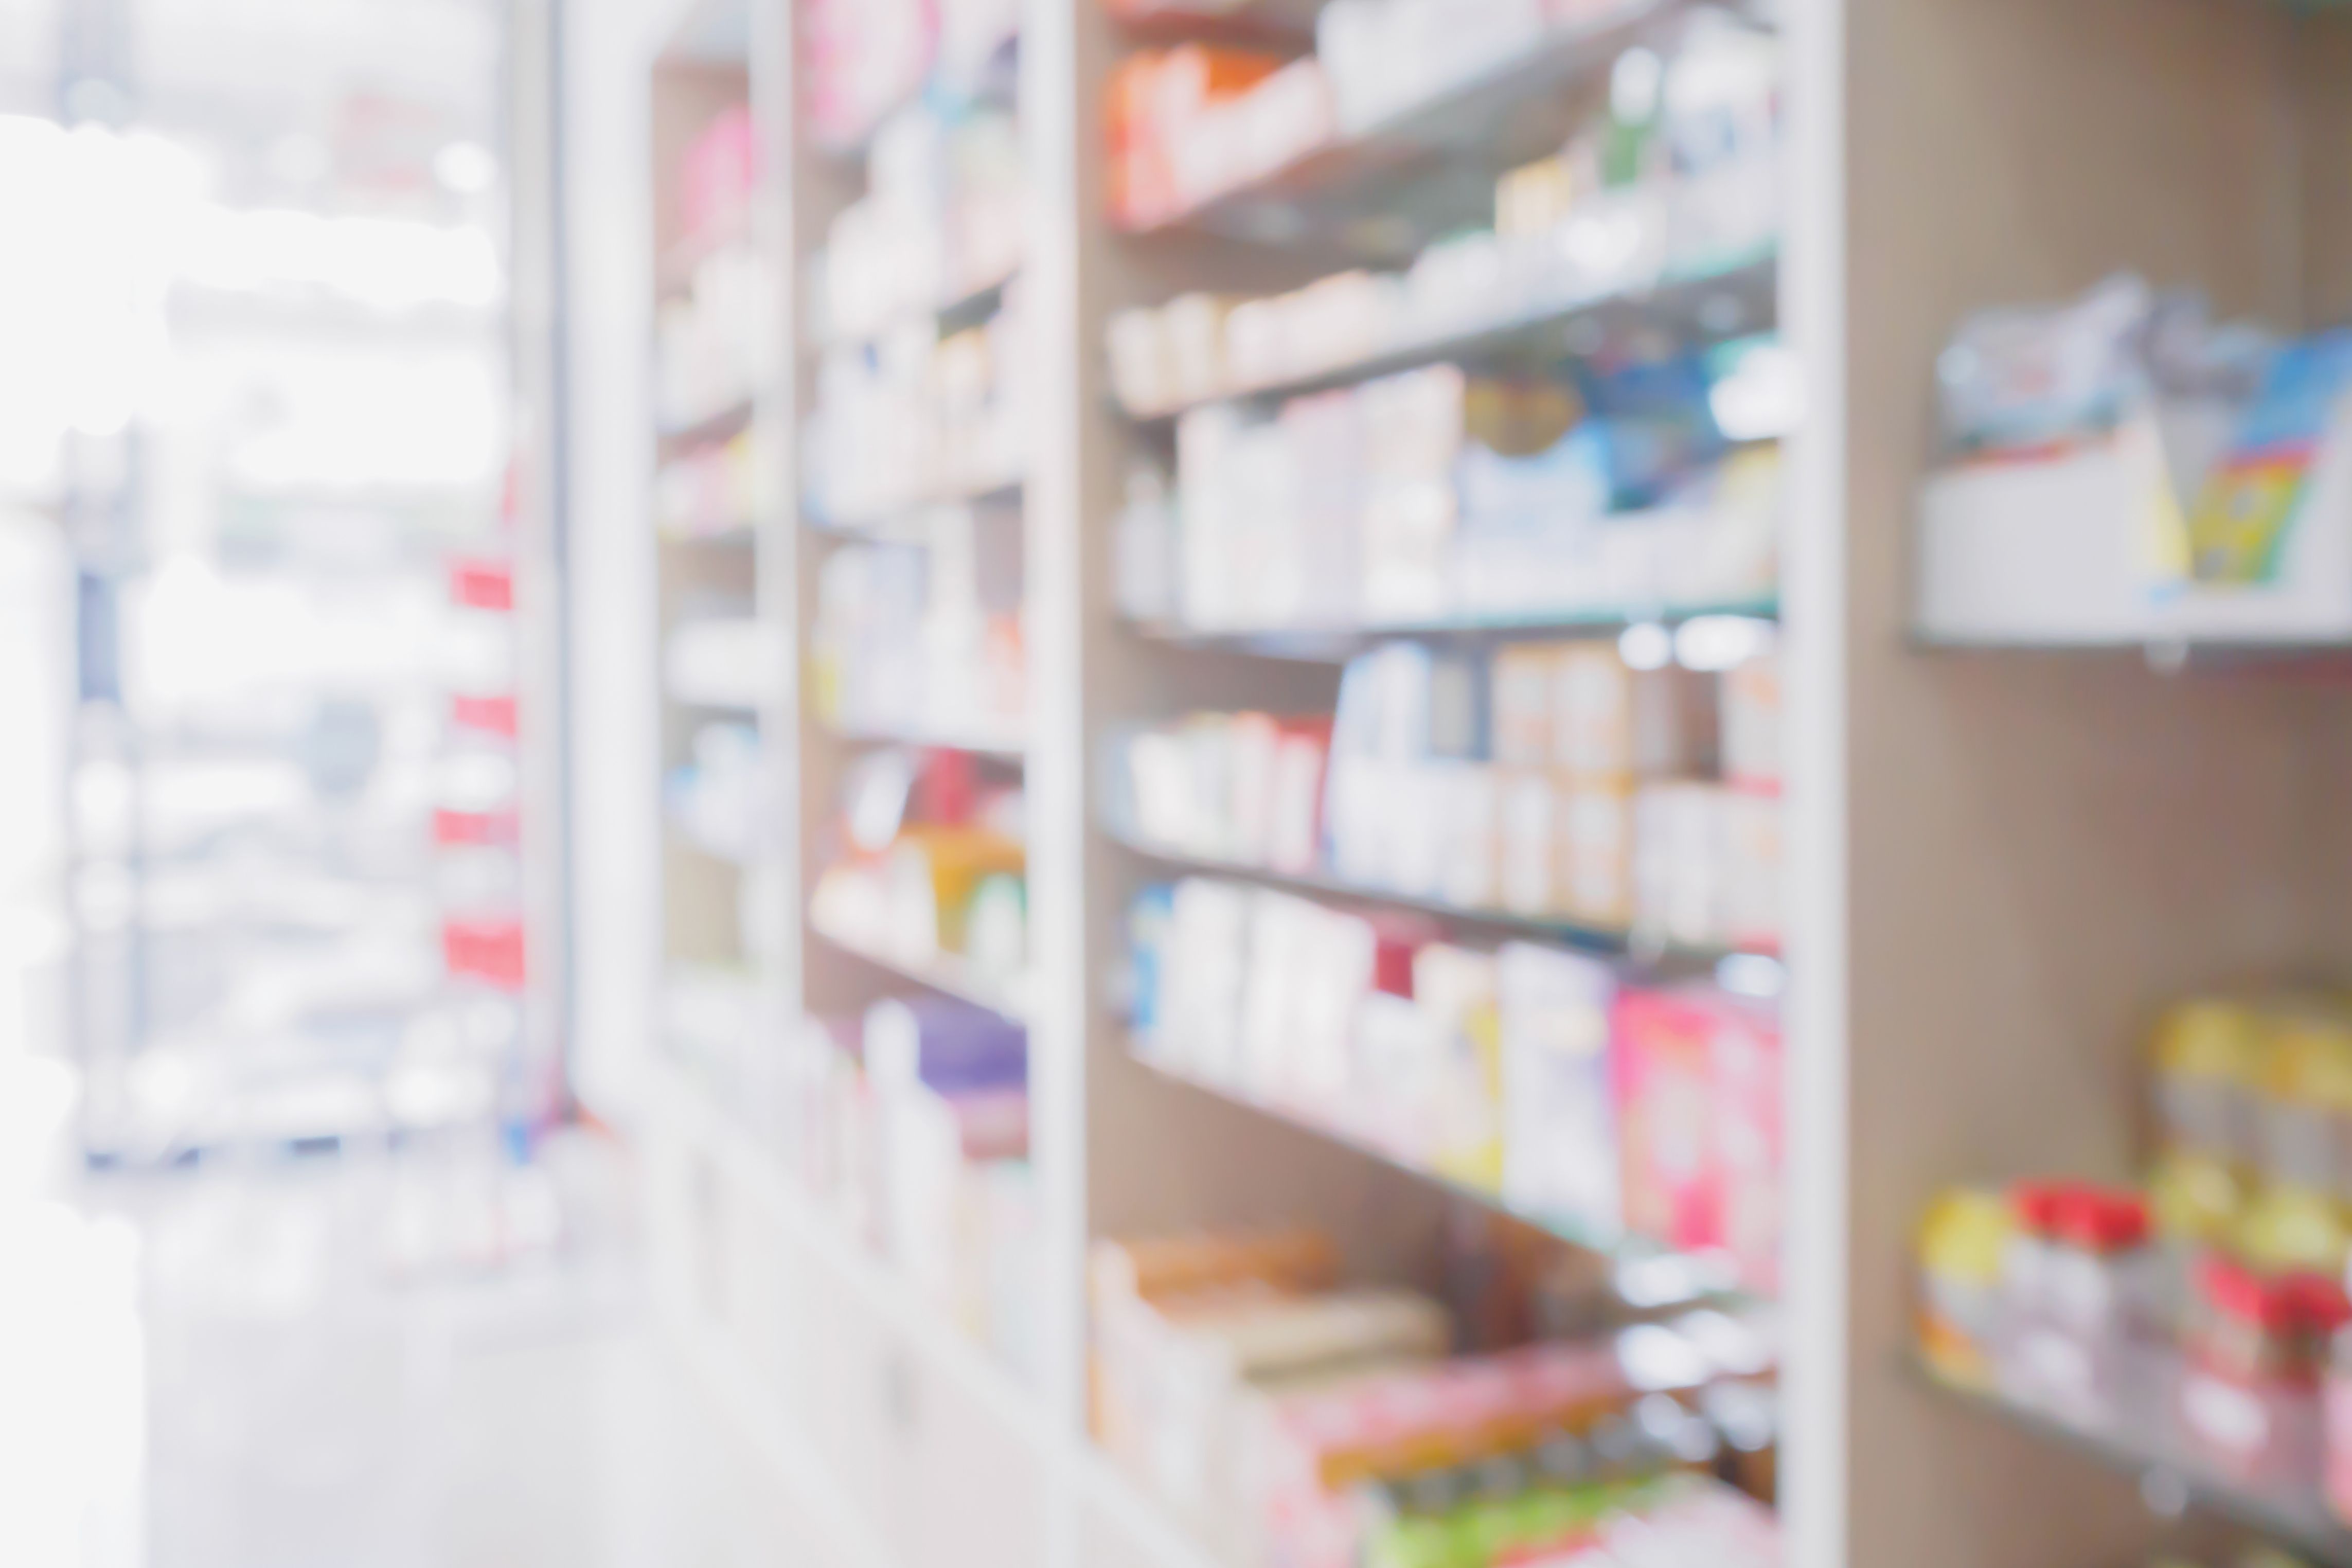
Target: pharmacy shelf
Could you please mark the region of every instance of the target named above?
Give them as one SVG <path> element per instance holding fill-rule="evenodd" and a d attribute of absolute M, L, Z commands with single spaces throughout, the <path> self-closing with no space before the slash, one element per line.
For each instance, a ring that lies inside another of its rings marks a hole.
<path fill-rule="evenodd" d="M 874 343 L 909 321 L 928 322 L 941 339 L 983 323 L 1001 309 L 1006 290 L 1018 275 L 1017 270 L 992 281 L 971 288 L 925 309 L 866 330 L 830 333 L 810 342 L 808 348 L 813 353 Z"/>
<path fill-rule="evenodd" d="M 1584 639 L 1617 635 L 1633 626 L 1674 626 L 1710 617 L 1778 620 L 1779 601 L 1768 598 L 1724 605 L 1606 609 L 1363 624 L 1344 626 L 1235 629 L 1200 629 L 1164 622 L 1128 621 L 1127 629 L 1139 638 L 1176 647 L 1245 653 L 1260 657 L 1311 662 L 1342 662 L 1374 643 L 1404 638 L 1472 643 Z"/>
<path fill-rule="evenodd" d="M 888 540 L 903 538 L 923 511 L 940 507 L 1007 505 L 1020 501 L 1024 492 L 1024 480 L 1016 477 L 988 479 L 946 489 L 932 495 L 911 499 L 875 511 L 842 517 L 804 514 L 805 525 L 814 532 L 825 537 L 852 540 Z"/>
<path fill-rule="evenodd" d="M 940 952 L 914 960 L 835 926 L 820 922 L 812 915 L 809 927 L 815 935 L 842 952 L 927 988 L 992 1011 L 1013 1022 L 1026 1021 L 1031 987 L 1027 975 L 999 976 L 954 953 Z"/>
<path fill-rule="evenodd" d="M 663 446 L 673 452 L 693 447 L 714 444 L 731 437 L 751 425 L 754 404 L 748 395 L 691 420 L 662 427 L 658 436 Z"/>
<path fill-rule="evenodd" d="M 1629 956 L 1664 967 L 1682 969 L 1722 964 L 1727 958 L 1778 963 L 1777 955 L 1762 950 L 1728 946 L 1694 946 L 1666 942 L 1634 929 L 1576 921 L 1555 916 L 1522 914 L 1497 909 L 1462 905 L 1439 898 L 1420 896 L 1369 886 L 1321 873 L 1289 872 L 1162 846 L 1126 833 L 1113 833 L 1110 839 L 1134 855 L 1184 871 L 1231 877 L 1307 893 L 1425 912 L 1461 924 L 1534 936 L 1593 953 Z"/>
<path fill-rule="evenodd" d="M 671 703 L 680 708 L 755 718 L 760 716 L 767 705 L 766 695 L 747 690 L 723 690 L 714 687 L 688 686 L 666 688 L 666 695 Z"/>
<path fill-rule="evenodd" d="M 1281 166 L 1177 213 L 1128 225 L 1127 233 L 1147 235 L 1192 230 L 1264 244 L 1291 245 L 1319 230 L 1339 229 L 1350 212 L 1402 202 L 1399 187 L 1422 174 L 1493 157 L 1500 148 L 1512 159 L 1559 144 L 1569 123 L 1552 112 L 1565 105 L 1572 81 L 1607 65 L 1647 25 L 1675 9 L 1674 0 L 1625 0 L 1572 23 L 1551 25 L 1529 47 L 1361 130 L 1308 150 Z M 1392 244 L 1361 243 L 1358 248 L 1400 254 L 1418 247 L 1424 236 L 1413 232 Z M 1524 124 L 1531 110 L 1541 114 L 1541 129 L 1530 131 Z"/>
<path fill-rule="evenodd" d="M 1353 1151 L 1462 1199 L 1507 1214 L 1574 1246 L 1606 1254 L 1636 1277 L 1653 1284 L 1642 1293 L 1644 1308 L 1670 1308 L 1738 1294 L 1737 1281 L 1727 1266 L 1703 1258 L 1684 1257 L 1643 1238 L 1598 1236 L 1588 1229 L 1511 1203 L 1496 1191 L 1447 1175 L 1388 1149 L 1379 1142 L 1306 1105 L 1277 1101 L 1171 1065 L 1130 1042 L 1129 1058 L 1155 1075 Z"/>
<path fill-rule="evenodd" d="M 714 529 L 688 531 L 656 527 L 656 536 L 662 544 L 676 548 L 739 551 L 755 548 L 759 541 L 756 523 L 746 521 Z"/>
<path fill-rule="evenodd" d="M 1230 1568 L 1178 1527 L 1159 1504 L 1083 1436 L 1056 1425 L 1035 1394 L 947 1321 L 886 1264 L 848 1237 L 772 1153 L 686 1074 L 669 1063 L 656 1061 L 650 1074 L 656 1107 L 705 1150 L 787 1235 L 847 1286 L 857 1300 L 953 1388 L 1069 1480 L 1090 1509 L 1155 1568 Z M 820 1447 L 761 1394 L 761 1381 L 716 1327 L 675 1310 L 689 1365 L 779 1472 L 792 1497 L 840 1555 L 857 1568 L 904 1568 L 836 1485 Z"/>
<path fill-rule="evenodd" d="M 1118 0 L 1106 7 L 1119 28 L 1137 40 L 1157 43 L 1203 41 L 1276 47 L 1302 53 L 1312 47 L 1318 0 L 1243 0 L 1238 4 L 1218 4 L 1213 0 L 1190 5 L 1181 0 Z"/>
<path fill-rule="evenodd" d="M 2142 1495 L 2153 1510 L 2174 1513 L 2190 1506 L 2276 1538 L 2332 1568 L 2352 1568 L 2352 1529 L 2337 1520 L 2316 1491 L 2276 1483 L 2263 1484 L 2230 1477 L 2200 1455 L 2178 1429 L 2176 1397 L 2180 1369 L 2177 1353 L 2152 1352 L 2150 1379 L 2141 1389 L 2146 1408 L 2135 1413 L 2137 1419 L 2097 1420 L 2067 1418 L 1991 1390 L 1958 1384 L 1917 1363 L 1919 1374 L 1937 1389 L 1975 1408 L 2139 1479 Z"/>
<path fill-rule="evenodd" d="M 961 729 L 924 726 L 885 726 L 829 722 L 824 727 L 838 740 L 859 746 L 898 745 L 932 750 L 957 751 L 1003 762 L 1021 763 L 1028 752 L 1026 739 L 1018 730 Z"/>
<path fill-rule="evenodd" d="M 1021 1442 L 1043 1453 L 1060 1439 L 1039 1399 L 883 1261 L 863 1247 L 824 1211 L 781 1161 L 698 1086 L 667 1063 L 656 1062 L 649 1075 L 668 1111 L 788 1235 L 849 1286 L 862 1303 L 898 1338 Z"/>
<path fill-rule="evenodd" d="M 1922 654 L 2045 657 L 2129 657 L 2142 659 L 2158 674 L 2224 671 L 2239 668 L 2275 669 L 2282 665 L 2307 664 L 2322 669 L 2339 668 L 2352 654 L 2352 632 L 2286 638 L 2274 634 L 2237 637 L 2212 635 L 2170 636 L 2157 632 L 2127 637 L 2095 635 L 2076 638 L 2006 636 L 1991 632 L 1969 633 L 1915 626 L 1907 640 Z"/>
<path fill-rule="evenodd" d="M 1165 425 L 1194 407 L 1235 401 L 1305 395 L 1435 363 L 1480 363 L 1498 360 L 1555 362 L 1589 353 L 1595 328 L 1606 339 L 1613 331 L 1634 325 L 1695 341 L 1728 338 L 1765 329 L 1777 316 L 1778 256 L 1770 251 L 1738 265 L 1684 275 L 1674 274 L 1570 297 L 1551 296 L 1497 318 L 1459 321 L 1347 360 L 1300 370 L 1293 374 L 1224 386 L 1210 396 L 1159 407 L 1121 409 L 1130 420 L 1141 425 Z"/>

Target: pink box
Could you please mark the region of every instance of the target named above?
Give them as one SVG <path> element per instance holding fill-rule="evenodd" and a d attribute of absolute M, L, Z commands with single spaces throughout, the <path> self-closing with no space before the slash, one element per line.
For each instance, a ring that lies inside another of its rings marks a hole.
<path fill-rule="evenodd" d="M 1617 1004 L 1615 1069 L 1627 1229 L 1681 1251 L 1727 1251 L 1737 1262 L 1743 1282 L 1762 1292 L 1777 1289 L 1781 1215 L 1782 1132 L 1780 1029 L 1773 1011 L 1702 985 L 1669 991 L 1626 991 Z"/>

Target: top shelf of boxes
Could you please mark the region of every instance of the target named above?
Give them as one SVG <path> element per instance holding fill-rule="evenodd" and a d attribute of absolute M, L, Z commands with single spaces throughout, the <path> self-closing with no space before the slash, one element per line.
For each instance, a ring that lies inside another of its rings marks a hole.
<path fill-rule="evenodd" d="M 1645 44 L 1676 35 L 1685 49 L 1700 30 L 1722 68 L 1705 78 L 1706 91 L 1752 100 L 1759 136 L 1720 151 L 1766 146 L 1772 96 L 1769 47 L 1739 49 L 1738 39 L 1762 37 L 1725 12 L 1692 9 L 1668 0 L 1539 0 L 1472 7 L 1402 6 L 1334 0 L 1316 16 L 1314 51 L 1292 59 L 1272 49 L 1195 44 L 1139 52 L 1123 63 L 1110 85 L 1112 219 L 1131 235 L 1188 230 L 1275 246 L 1310 244 L 1370 259 L 1403 259 L 1437 237 L 1486 219 L 1496 173 L 1557 150 L 1591 120 L 1594 102 L 1659 93 L 1660 56 Z M 1621 139 L 1593 145 L 1598 176 L 1641 150 Z"/>
<path fill-rule="evenodd" d="M 1778 278 L 1777 40 L 1727 11 L 1654 5 L 1475 6 L 1478 26 L 1461 29 L 1452 9 L 1332 2 L 1320 13 L 1318 53 L 1279 66 L 1273 55 L 1198 45 L 1131 56 L 1113 93 L 1112 209 L 1135 232 L 1168 230 L 1282 197 L 1286 226 L 1252 220 L 1255 237 L 1311 237 L 1354 258 L 1405 263 L 1392 271 L 1348 266 L 1289 291 L 1249 300 L 1197 293 L 1115 318 L 1108 337 L 1115 396 L 1130 418 L 1155 424 L 1211 402 L 1307 394 L 1436 362 L 1526 369 L 1755 333 L 1775 323 Z M 1380 233 L 1347 215 L 1358 168 L 1376 169 Z M 1436 205 L 1418 200 L 1389 176 L 1417 161 L 1444 190 Z M 1239 173 L 1229 145 L 1280 165 L 1270 174 Z M 1420 37 L 1442 12 L 1449 37 Z"/>
<path fill-rule="evenodd" d="M 1398 270 L 1348 267 L 1284 293 L 1244 299 L 1197 291 L 1115 316 L 1106 335 L 1113 396 L 1155 438 L 1138 449 L 1117 525 L 1118 607 L 1146 636 L 1305 657 L 1337 657 L 1381 634 L 1455 638 L 1641 625 L 1654 642 L 1668 622 L 1776 611 L 1780 439 L 1801 417 L 1801 376 L 1777 337 L 1779 38 L 1727 7 L 1497 2 L 1467 8 L 1329 0 L 1316 17 L 1317 53 L 1287 65 L 1251 51 L 1194 45 L 1133 55 L 1112 95 L 1113 206 L 1135 226 L 1168 226 L 1235 184 L 1193 167 L 1221 138 L 1266 145 L 1252 128 L 1302 91 L 1318 102 L 1288 133 L 1293 146 L 1441 139 L 1396 129 L 1486 117 L 1433 164 L 1456 182 L 1454 226 Z M 1523 88 L 1547 107 L 1542 126 L 1527 132 L 1507 108 Z"/>

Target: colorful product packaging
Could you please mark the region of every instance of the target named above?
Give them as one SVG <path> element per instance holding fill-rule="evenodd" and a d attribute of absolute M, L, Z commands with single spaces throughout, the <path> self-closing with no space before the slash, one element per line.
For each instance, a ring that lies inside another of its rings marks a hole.
<path fill-rule="evenodd" d="M 1433 942 L 1418 950 L 1412 960 L 1413 999 L 1439 1039 L 1443 1069 L 1439 1082 L 1436 1142 L 1430 1154 L 1430 1164 L 1440 1173 L 1485 1193 L 1500 1191 L 1504 1163 L 1503 1094 L 1497 961 L 1493 955 Z"/>
<path fill-rule="evenodd" d="M 1623 1223 L 1616 1119 L 1611 1079 L 1612 1011 L 1617 991 L 1613 971 L 1601 961 L 1555 949 L 1515 942 L 1503 946 L 1496 961 L 1504 1106 L 1503 1194 L 1515 1209 L 1602 1242 L 1620 1235 Z"/>
<path fill-rule="evenodd" d="M 1662 991 L 1628 991 L 1618 998 L 1615 1016 L 1617 1104 L 1627 1228 L 1680 1251 L 1727 1251 L 1737 1262 L 1743 1282 L 1768 1294 L 1777 1288 L 1781 1216 L 1780 1041 L 1777 1024 L 1765 1010 L 1707 986 Z"/>

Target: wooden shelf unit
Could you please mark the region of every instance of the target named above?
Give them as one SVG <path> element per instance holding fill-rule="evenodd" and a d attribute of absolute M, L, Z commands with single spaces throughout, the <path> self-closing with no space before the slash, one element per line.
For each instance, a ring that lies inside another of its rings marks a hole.
<path fill-rule="evenodd" d="M 1769 285 L 1805 377 L 1809 423 L 1790 442 L 1780 600 L 1788 725 L 1788 1234 L 1780 1500 L 1790 1561 L 1805 1568 L 2056 1568 L 2129 1561 L 2168 1529 L 2098 1463 L 1955 1405 L 1908 1371 L 1910 1231 L 1926 1199 L 1952 1181 L 2129 1168 L 2137 1029 L 2154 1006 L 2193 986 L 2294 968 L 2352 970 L 2352 821 L 2336 808 L 2352 780 L 2352 706 L 2336 686 L 2158 674 L 2138 654 L 1980 658 L 1912 642 L 1909 518 L 1931 451 L 1934 361 L 1958 321 L 1978 307 L 2059 298 L 2126 266 L 2292 327 L 2352 315 L 2352 16 L 2220 0 L 1778 0 L 1788 60 L 1784 227 Z M 640 1108 L 663 1291 L 717 1377 L 783 1442 L 807 1491 L 839 1519 L 838 1561 L 1006 1568 L 1209 1568 L 1086 1440 L 1084 1249 L 1097 1235 L 1286 1217 L 1324 1223 L 1367 1278 L 1410 1279 L 1424 1268 L 1451 1198 L 1436 1185 L 1133 1062 L 1100 979 L 1120 952 L 1127 896 L 1151 869 L 1102 828 L 1092 777 L 1097 745 L 1115 727 L 1202 707 L 1328 705 L 1329 666 L 1255 656 L 1248 638 L 1139 635 L 1112 604 L 1109 525 L 1139 428 L 1113 406 L 1102 351 L 1108 316 L 1189 290 L 1295 288 L 1332 261 L 1174 223 L 1146 236 L 1117 232 L 1103 208 L 1102 84 L 1127 50 L 1184 34 L 1177 23 L 1128 28 L 1097 0 L 1026 0 L 1020 61 L 1036 437 L 1023 489 L 1032 705 L 1026 720 L 1034 1153 L 1047 1237 L 1041 1339 L 1052 1351 L 1033 1384 L 1002 1379 L 802 1201 L 774 1151 L 674 1073 Z M 790 0 L 757 0 L 735 86 L 757 106 L 769 167 L 754 235 L 772 270 L 777 340 L 751 415 L 775 499 L 796 496 L 814 359 L 800 338 L 805 260 L 859 176 L 797 127 L 803 68 Z M 774 745 L 782 845 L 763 920 L 772 1043 L 806 1005 L 879 994 L 805 927 L 805 894 L 847 743 L 813 721 L 795 679 L 760 718 Z M 803 649 L 825 538 L 778 499 L 756 521 L 756 598 Z M 669 59 L 653 67 L 654 145 L 716 68 Z M 668 32 L 615 34 L 645 68 Z M 657 232 L 647 266 L 682 252 Z"/>

